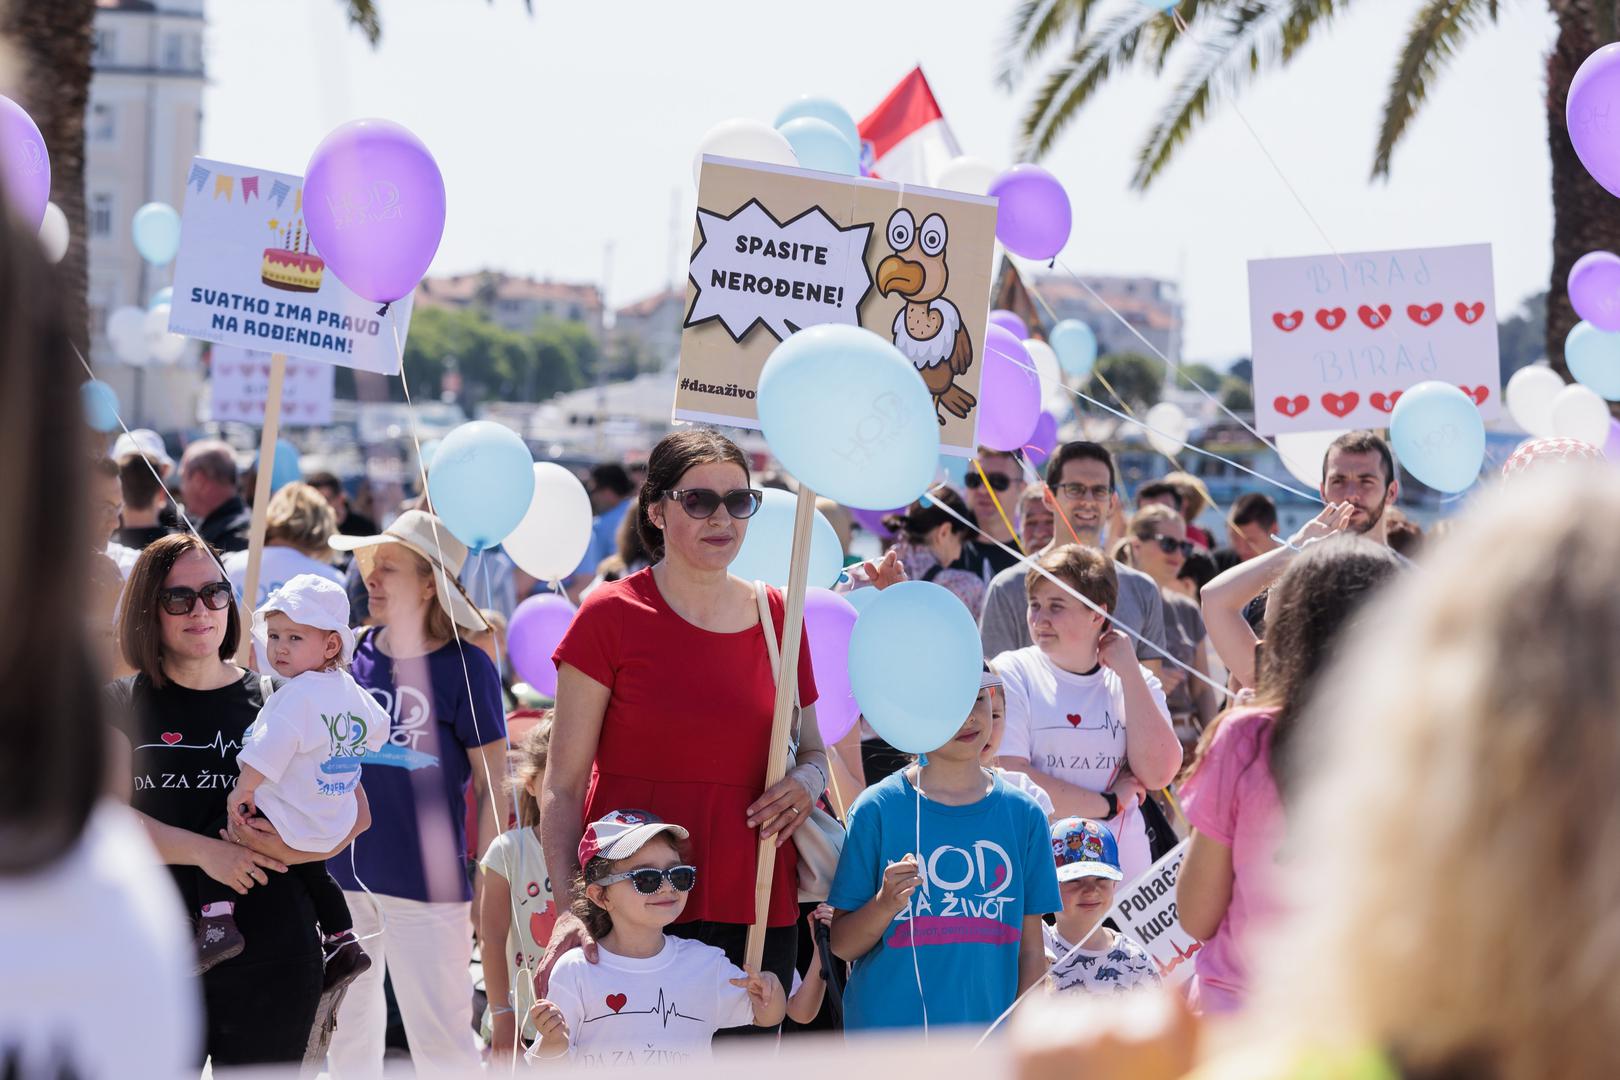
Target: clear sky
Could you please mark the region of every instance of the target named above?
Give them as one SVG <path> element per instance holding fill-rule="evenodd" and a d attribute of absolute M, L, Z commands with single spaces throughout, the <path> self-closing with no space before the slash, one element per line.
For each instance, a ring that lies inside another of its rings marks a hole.
<path fill-rule="evenodd" d="M 782 104 L 807 91 L 833 96 L 859 120 L 915 63 L 921 63 L 965 152 L 1010 165 L 1016 121 L 1033 85 L 1009 94 L 994 85 L 998 49 L 1015 0 L 826 0 L 808 5 L 742 0 L 571 3 L 537 0 L 531 17 L 517 0 L 379 0 L 385 35 L 375 51 L 346 22 L 340 0 L 212 0 L 202 153 L 242 164 L 300 173 L 322 135 L 348 118 L 383 115 L 411 127 L 433 151 L 448 184 L 449 220 L 433 273 L 492 268 L 564 280 L 601 281 L 607 244 L 613 248 L 608 301 L 617 307 L 664 287 L 671 275 L 671 200 L 678 200 L 678 236 L 689 239 L 695 200 L 690 171 L 693 149 L 710 125 L 736 115 L 770 121 Z M 1377 0 L 1341 17 L 1284 71 L 1246 89 L 1236 102 L 1336 248 L 1345 251 L 1488 241 L 1493 245 L 1498 309 L 1504 314 L 1548 282 L 1551 226 L 1542 60 L 1554 30 L 1545 3 L 1504 4 L 1501 23 L 1476 35 L 1446 73 L 1396 157 L 1391 183 L 1367 181 L 1382 100 L 1415 0 Z M 1148 195 L 1128 189 L 1135 148 L 1177 79 L 1173 69 L 1113 83 L 1071 126 L 1045 164 L 1063 180 L 1075 205 L 1076 226 L 1063 258 L 1077 272 L 1152 274 L 1181 280 L 1187 304 L 1186 356 L 1222 362 L 1249 352 L 1245 260 L 1319 252 L 1328 248 L 1229 105 L 1220 107 Z"/>

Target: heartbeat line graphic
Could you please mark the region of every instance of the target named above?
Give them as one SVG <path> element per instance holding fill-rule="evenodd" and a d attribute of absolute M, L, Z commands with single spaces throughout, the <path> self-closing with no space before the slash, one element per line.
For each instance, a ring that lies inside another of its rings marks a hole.
<path fill-rule="evenodd" d="M 666 1030 L 672 1017 L 699 1023 L 707 1022 L 702 1018 L 688 1015 L 680 1012 L 678 1006 L 672 1001 L 666 1003 L 665 992 L 661 988 L 656 1001 L 650 1008 L 639 1010 L 631 1010 L 624 1008 L 625 1000 L 622 994 L 611 995 L 605 1000 L 611 1010 L 615 999 L 619 1000 L 619 1008 L 599 1015 L 585 1018 L 584 1023 L 590 1023 L 597 1020 L 636 1015 L 661 1015 L 662 1025 Z"/>
<path fill-rule="evenodd" d="M 1106 731 L 1110 737 L 1116 737 L 1125 727 L 1124 719 L 1116 718 L 1110 710 L 1104 710 L 1101 720 L 1096 722 L 1085 719 L 1079 714 L 1071 713 L 1061 717 L 1062 722 L 1045 724 L 1042 728 L 1062 731 Z"/>
<path fill-rule="evenodd" d="M 160 737 L 160 741 L 145 744 L 135 747 L 136 750 L 149 749 L 217 750 L 223 760 L 229 750 L 240 750 L 243 744 L 238 740 L 224 740 L 222 732 L 216 732 L 216 736 L 210 743 L 199 745 L 180 743 L 182 736 L 177 733 L 165 733 Z"/>

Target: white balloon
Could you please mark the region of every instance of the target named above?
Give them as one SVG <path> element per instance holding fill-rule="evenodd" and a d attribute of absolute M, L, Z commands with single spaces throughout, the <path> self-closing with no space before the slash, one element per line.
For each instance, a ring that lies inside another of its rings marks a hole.
<path fill-rule="evenodd" d="M 1580 440 L 1601 448 L 1608 437 L 1610 422 L 1608 407 L 1603 398 L 1586 386 L 1579 384 L 1568 384 L 1559 391 L 1552 403 L 1551 411 L 1552 435 Z"/>
<path fill-rule="evenodd" d="M 148 341 L 146 329 L 146 312 L 137 307 L 127 305 L 112 311 L 107 324 L 107 335 L 115 353 L 124 363 L 135 365 L 144 364 L 148 358 Z"/>
<path fill-rule="evenodd" d="M 1323 463 L 1328 449 L 1334 441 L 1346 434 L 1346 430 L 1282 433 L 1275 436 L 1274 441 L 1280 458 L 1290 474 L 1312 491 L 1319 491 L 1322 481 Z"/>
<path fill-rule="evenodd" d="M 744 118 L 734 118 L 715 125 L 701 139 L 693 160 L 694 186 L 699 183 L 703 155 L 707 154 L 763 163 L 797 167 L 798 161 L 791 145 L 783 135 L 767 123 Z"/>
<path fill-rule="evenodd" d="M 166 303 L 150 309 L 145 315 L 144 326 L 147 354 L 151 359 L 161 363 L 174 363 L 184 354 L 188 339 L 181 335 L 170 333 L 168 329 L 171 307 Z"/>
<path fill-rule="evenodd" d="M 990 185 L 1001 171 L 979 158 L 963 155 L 952 159 L 943 166 L 934 177 L 932 186 L 945 190 L 961 192 L 974 195 L 985 195 Z"/>
<path fill-rule="evenodd" d="M 1510 414 L 1519 427 L 1539 439 L 1555 435 L 1551 412 L 1554 399 L 1565 386 L 1563 379 L 1549 367 L 1538 363 L 1521 368 L 1510 377 L 1505 392 L 1505 400 Z"/>
<path fill-rule="evenodd" d="M 70 230 L 65 214 L 55 202 L 48 202 L 39 231 L 39 239 L 47 259 L 53 264 L 60 262 L 67 252 L 70 241 Z"/>
<path fill-rule="evenodd" d="M 1071 398 L 1063 384 L 1061 367 L 1055 352 L 1048 343 L 1037 339 L 1027 339 L 1023 343 L 1032 360 L 1041 385 L 1042 406 L 1044 410 L 1059 416 L 1071 407 Z"/>
<path fill-rule="evenodd" d="M 532 577 L 545 582 L 559 581 L 573 575 L 591 542 L 592 508 L 586 489 L 572 472 L 552 462 L 539 462 L 534 465 L 535 486 L 530 505 L 524 517 L 503 542 L 504 549 L 517 565 Z"/>
<path fill-rule="evenodd" d="M 1175 403 L 1161 402 L 1150 408 L 1143 419 L 1147 426 L 1144 432 L 1150 444 L 1161 453 L 1168 455 L 1177 454 L 1185 448 L 1185 439 L 1190 430 L 1190 422 L 1181 408 Z"/>

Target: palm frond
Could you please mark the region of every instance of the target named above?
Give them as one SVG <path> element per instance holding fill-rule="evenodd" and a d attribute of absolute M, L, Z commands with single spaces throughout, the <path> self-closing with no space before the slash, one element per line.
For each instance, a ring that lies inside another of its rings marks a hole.
<path fill-rule="evenodd" d="M 1047 153 L 1063 130 L 1074 118 L 1079 110 L 1115 69 L 1134 61 L 1144 25 L 1162 14 L 1145 4 L 1133 4 L 1123 9 L 1093 34 L 1087 36 L 1065 62 L 1051 72 L 1020 120 L 1020 156 L 1027 160 L 1037 159 Z"/>
<path fill-rule="evenodd" d="M 1282 23 L 1276 60 L 1284 66 L 1309 42 L 1312 32 L 1320 26 L 1325 27 L 1332 17 L 1350 6 L 1351 0 L 1293 0 L 1290 11 Z"/>
<path fill-rule="evenodd" d="M 1078 37 L 1083 36 L 1091 11 L 1098 0 L 1023 0 L 1015 10 L 1002 51 L 1001 63 L 996 76 L 997 84 L 1008 90 L 1014 89 L 1024 76 L 1029 66 L 1039 59 L 1060 32 L 1070 28 Z"/>
<path fill-rule="evenodd" d="M 1426 98 L 1430 85 L 1469 34 L 1487 20 L 1495 21 L 1496 4 L 1490 0 L 1429 0 L 1419 11 L 1412 24 L 1392 78 L 1376 148 L 1372 174 L 1374 178 L 1388 178 L 1393 152 Z"/>

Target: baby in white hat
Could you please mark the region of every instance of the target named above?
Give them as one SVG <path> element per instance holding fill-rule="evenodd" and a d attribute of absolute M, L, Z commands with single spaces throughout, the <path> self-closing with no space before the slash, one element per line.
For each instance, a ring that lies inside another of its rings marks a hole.
<path fill-rule="evenodd" d="M 257 813 L 268 819 L 288 846 L 306 852 L 329 852 L 345 842 L 359 814 L 356 797 L 364 755 L 381 751 L 390 734 L 390 716 L 347 672 L 356 641 L 348 624 L 349 606 L 344 587 L 319 576 L 304 573 L 277 588 L 254 614 L 252 632 L 275 674 L 287 680 L 269 696 L 245 735 L 237 759 L 239 778 L 228 798 L 227 813 L 239 825 Z M 311 896 L 326 947 L 326 991 L 345 985 L 370 967 L 370 961 L 353 937 L 351 916 L 341 890 L 320 860 L 293 865 Z M 218 934 L 204 933 L 203 964 L 216 963 L 240 951 L 242 940 L 231 911 L 222 922 L 218 906 L 210 905 Z"/>

